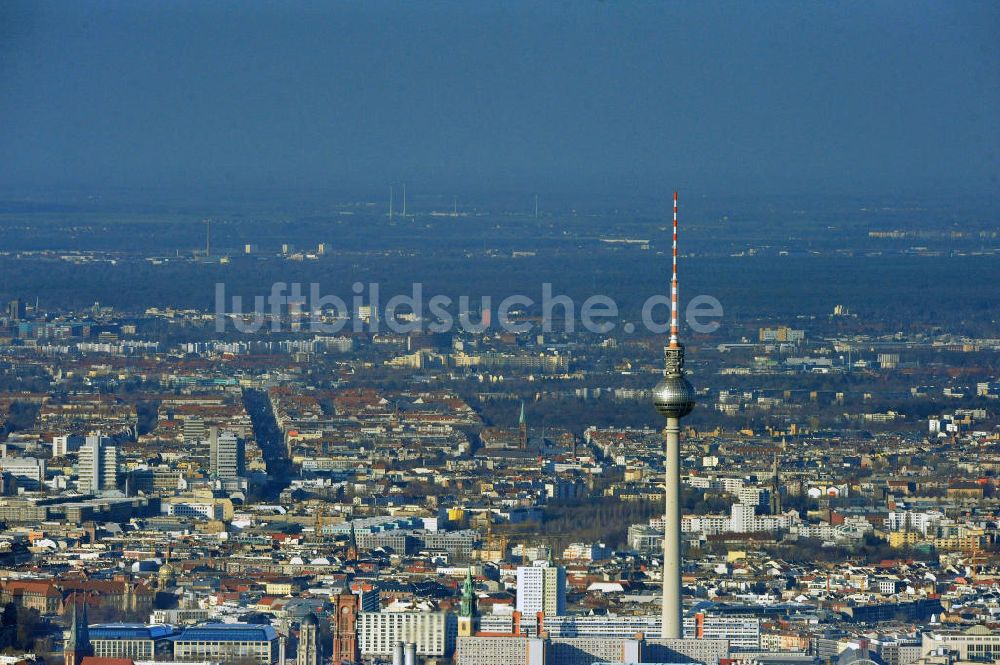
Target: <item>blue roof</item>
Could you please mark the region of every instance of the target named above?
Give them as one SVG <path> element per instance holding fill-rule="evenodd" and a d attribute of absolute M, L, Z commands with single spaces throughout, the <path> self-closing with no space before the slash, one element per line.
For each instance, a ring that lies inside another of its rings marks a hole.
<path fill-rule="evenodd" d="M 175 634 L 175 629 L 171 626 L 163 624 L 156 624 L 148 625 L 140 623 L 106 623 L 102 624 L 92 624 L 87 628 L 91 639 L 105 640 L 144 639 L 156 640 Z"/>
<path fill-rule="evenodd" d="M 208 623 L 184 629 L 180 634 L 171 639 L 182 642 L 195 641 L 217 642 L 222 641 L 269 641 L 277 638 L 277 634 L 273 626 L 262 624 L 230 623 Z"/>

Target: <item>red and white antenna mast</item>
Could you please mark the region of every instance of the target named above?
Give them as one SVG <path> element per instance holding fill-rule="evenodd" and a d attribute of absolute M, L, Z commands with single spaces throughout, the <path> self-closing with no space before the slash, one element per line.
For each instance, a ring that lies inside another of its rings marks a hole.
<path fill-rule="evenodd" d="M 676 349 L 679 345 L 678 326 L 678 273 L 677 269 L 678 247 L 678 194 L 675 190 L 673 201 L 673 255 L 671 289 L 671 322 L 669 346 Z"/>

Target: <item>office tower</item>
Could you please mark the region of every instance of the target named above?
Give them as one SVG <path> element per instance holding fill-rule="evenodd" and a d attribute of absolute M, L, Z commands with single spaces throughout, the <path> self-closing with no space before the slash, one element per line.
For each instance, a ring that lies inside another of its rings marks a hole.
<path fill-rule="evenodd" d="M 380 609 L 380 592 L 378 588 L 371 584 L 367 583 L 355 583 L 352 587 L 352 593 L 358 598 L 359 604 L 359 611 L 364 612 L 378 612 Z"/>
<path fill-rule="evenodd" d="M 244 449 L 243 442 L 232 432 L 220 432 L 213 426 L 210 430 L 209 439 L 210 470 L 213 478 L 221 480 L 232 480 L 244 476 Z"/>
<path fill-rule="evenodd" d="M 310 612 L 305 615 L 300 624 L 296 665 L 319 665 L 323 662 L 322 657 L 319 652 L 319 626 L 317 617 L 314 613 Z"/>
<path fill-rule="evenodd" d="M 682 638 L 681 531 L 680 491 L 681 482 L 679 429 L 680 419 L 690 413 L 695 403 L 695 394 L 692 386 L 684 376 L 684 348 L 678 337 L 677 214 L 677 195 L 675 191 L 673 215 L 673 258 L 671 288 L 671 323 L 669 343 L 665 350 L 665 370 L 663 379 L 653 389 L 653 402 L 659 413 L 666 417 L 665 438 L 665 521 L 663 583 L 662 594 L 663 637 L 671 639 Z"/>
<path fill-rule="evenodd" d="M 8 305 L 8 318 L 12 321 L 20 321 L 26 318 L 26 307 L 24 302 L 19 299 L 12 299 Z"/>
<path fill-rule="evenodd" d="M 197 442 L 205 439 L 207 431 L 204 420 L 199 416 L 189 416 L 183 419 L 183 436 L 185 443 Z"/>
<path fill-rule="evenodd" d="M 99 435 L 89 435 L 79 452 L 78 473 L 79 478 L 78 485 L 81 492 L 92 493 L 116 489 L 117 482 L 118 450 L 110 438 Z"/>
<path fill-rule="evenodd" d="M 85 437 L 77 435 L 64 435 L 53 437 L 52 446 L 52 456 L 56 458 L 66 457 L 67 454 L 79 451 L 85 441 Z"/>
<path fill-rule="evenodd" d="M 734 533 L 750 533 L 758 530 L 759 525 L 759 521 L 756 516 L 754 505 L 736 502 L 731 506 L 731 513 L 730 530 Z"/>
<path fill-rule="evenodd" d="M 565 614 L 566 586 L 565 568 L 546 562 L 531 566 L 517 567 L 517 586 L 516 609 L 529 619 L 536 616 L 538 612 L 544 612 L 547 617 Z"/>

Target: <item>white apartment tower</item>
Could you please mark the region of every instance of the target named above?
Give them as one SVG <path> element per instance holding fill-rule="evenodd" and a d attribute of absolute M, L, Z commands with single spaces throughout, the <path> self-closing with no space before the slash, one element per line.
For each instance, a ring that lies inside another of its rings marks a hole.
<path fill-rule="evenodd" d="M 79 451 L 78 474 L 79 478 L 78 487 L 81 492 L 92 493 L 116 489 L 117 483 L 118 452 L 115 443 L 109 438 L 98 434 L 87 436 L 86 441 Z"/>
<path fill-rule="evenodd" d="M 244 450 L 242 441 L 233 432 L 224 432 L 220 433 L 213 427 L 210 432 L 209 440 L 210 446 L 210 469 L 213 477 L 222 480 L 232 480 L 244 476 Z"/>
<path fill-rule="evenodd" d="M 565 568 L 545 562 L 539 562 L 535 565 L 518 567 L 517 572 L 517 586 L 516 609 L 529 619 L 544 611 L 546 616 L 557 616 L 565 613 L 566 586 Z"/>

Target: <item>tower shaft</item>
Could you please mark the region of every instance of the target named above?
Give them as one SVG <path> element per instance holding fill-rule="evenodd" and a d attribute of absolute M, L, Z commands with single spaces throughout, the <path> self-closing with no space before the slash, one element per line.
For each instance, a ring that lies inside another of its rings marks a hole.
<path fill-rule="evenodd" d="M 673 639 L 682 638 L 681 537 L 680 466 L 679 417 L 668 417 L 664 432 L 665 444 L 665 508 L 663 545 L 664 555 L 662 605 L 663 637 Z"/>

